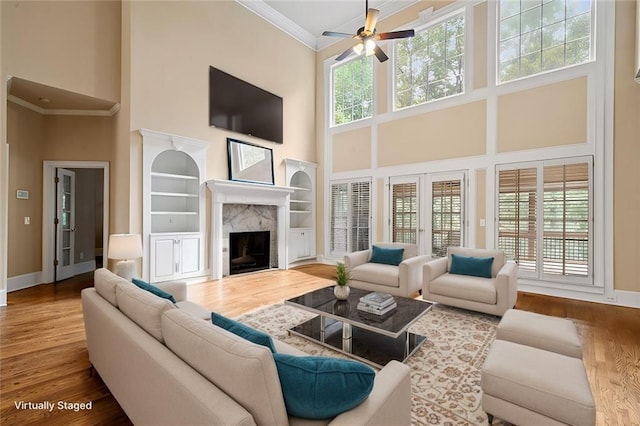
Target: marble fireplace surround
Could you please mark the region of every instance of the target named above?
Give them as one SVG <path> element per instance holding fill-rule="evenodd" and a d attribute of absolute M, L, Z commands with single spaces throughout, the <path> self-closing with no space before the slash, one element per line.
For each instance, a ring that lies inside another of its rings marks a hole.
<path fill-rule="evenodd" d="M 213 179 L 205 183 L 212 193 L 211 200 L 211 248 L 210 255 L 211 279 L 221 279 L 226 271 L 224 260 L 228 260 L 228 252 L 224 252 L 225 244 L 224 205 L 275 206 L 276 212 L 276 239 L 277 267 L 282 270 L 287 268 L 288 250 L 286 242 L 288 233 L 289 201 L 290 195 L 294 190 L 288 187 L 277 186 Z M 255 209 L 240 209 L 229 206 L 234 211 L 241 211 L 250 212 Z M 228 233 L 231 229 L 226 229 L 226 241 L 228 241 Z M 259 230 L 257 229 L 241 229 L 245 230 Z"/>

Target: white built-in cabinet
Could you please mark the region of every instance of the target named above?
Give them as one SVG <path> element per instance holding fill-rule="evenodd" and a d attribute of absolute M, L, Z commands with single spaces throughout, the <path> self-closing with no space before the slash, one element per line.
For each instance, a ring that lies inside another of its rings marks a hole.
<path fill-rule="evenodd" d="M 143 143 L 143 277 L 151 282 L 158 282 L 206 275 L 204 246 L 205 212 L 205 191 L 204 178 L 206 162 L 206 142 L 180 136 L 142 129 Z"/>
<path fill-rule="evenodd" d="M 289 214 L 289 263 L 310 259 L 315 259 L 316 255 L 316 183 L 316 171 L 317 165 L 313 163 L 291 159 L 285 159 L 286 178 L 287 184 L 294 192 L 290 195 Z"/>

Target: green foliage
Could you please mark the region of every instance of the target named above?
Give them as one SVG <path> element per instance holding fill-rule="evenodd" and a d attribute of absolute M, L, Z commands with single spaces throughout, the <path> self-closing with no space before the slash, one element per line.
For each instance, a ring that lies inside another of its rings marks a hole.
<path fill-rule="evenodd" d="M 332 71 L 333 77 L 333 100 L 334 124 L 338 125 L 347 123 L 365 118 L 371 117 L 373 113 L 373 56 L 362 56 L 352 60 L 335 66 Z"/>
<path fill-rule="evenodd" d="M 350 279 L 349 273 L 347 272 L 345 264 L 341 262 L 338 262 L 336 268 L 336 284 L 341 286 L 346 285 L 347 285 Z"/>

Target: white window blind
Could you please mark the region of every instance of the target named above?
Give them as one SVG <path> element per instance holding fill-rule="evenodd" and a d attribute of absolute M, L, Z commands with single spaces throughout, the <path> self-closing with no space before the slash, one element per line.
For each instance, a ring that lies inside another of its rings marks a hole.
<path fill-rule="evenodd" d="M 368 249 L 370 245 L 370 181 L 354 181 L 352 182 L 331 183 L 330 252 L 339 255 L 343 253 Z"/>
<path fill-rule="evenodd" d="M 541 162 L 512 169 L 498 170 L 498 221 L 497 228 L 498 248 L 505 250 L 507 257 L 517 261 L 521 272 L 537 279 L 585 284 L 593 284 L 592 263 L 592 161 L 583 158 Z"/>
<path fill-rule="evenodd" d="M 407 183 L 395 183 L 391 185 L 392 213 L 392 241 L 395 242 L 417 244 L 418 210 L 417 183 L 413 182 Z"/>
<path fill-rule="evenodd" d="M 432 256 L 439 257 L 447 256 L 447 247 L 452 246 L 462 246 L 462 227 L 463 221 L 462 198 L 462 184 L 461 180 L 432 181 Z"/>

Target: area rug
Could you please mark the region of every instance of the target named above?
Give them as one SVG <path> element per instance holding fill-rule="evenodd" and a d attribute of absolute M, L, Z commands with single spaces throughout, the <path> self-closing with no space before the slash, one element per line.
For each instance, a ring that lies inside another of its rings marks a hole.
<path fill-rule="evenodd" d="M 433 308 L 411 327 L 411 332 L 427 336 L 427 341 L 405 362 L 411 369 L 412 393 L 412 425 L 478 425 L 487 424 L 487 417 L 481 407 L 480 371 L 491 344 L 495 337 L 495 330 L 499 321 L 498 317 L 477 313 L 436 304 Z M 239 317 L 238 320 L 268 333 L 279 340 L 283 341 L 311 355 L 347 357 L 335 351 L 297 336 L 287 334 L 288 329 L 315 316 L 300 309 L 282 304 L 276 304 Z"/>

